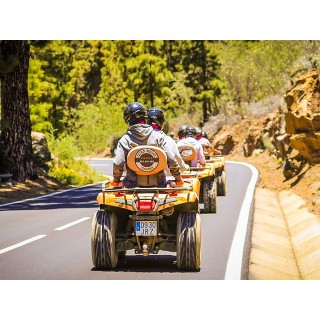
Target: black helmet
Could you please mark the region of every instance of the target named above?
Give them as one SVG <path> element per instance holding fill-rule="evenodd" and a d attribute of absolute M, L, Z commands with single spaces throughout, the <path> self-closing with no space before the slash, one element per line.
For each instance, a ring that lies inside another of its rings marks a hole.
<path fill-rule="evenodd" d="M 199 127 L 194 128 L 196 129 L 196 133 L 197 137 L 199 135 L 201 135 L 202 129 Z"/>
<path fill-rule="evenodd" d="M 186 135 L 186 130 L 187 126 L 185 125 L 183 125 L 179 128 L 178 133 L 178 137 L 181 138 L 181 137 Z"/>
<path fill-rule="evenodd" d="M 125 107 L 123 115 L 124 121 L 130 126 L 139 123 L 139 121 L 148 119 L 147 118 L 147 111 L 145 107 L 141 104 L 137 102 L 133 102 L 131 103 Z"/>
<path fill-rule="evenodd" d="M 160 108 L 156 107 L 152 107 L 147 110 L 147 114 L 148 118 L 147 123 L 151 125 L 152 123 L 156 123 L 158 126 L 162 127 L 164 123 L 165 119 L 163 111 Z"/>
<path fill-rule="evenodd" d="M 207 133 L 206 132 L 202 130 L 201 132 L 201 136 L 208 139 Z"/>
<path fill-rule="evenodd" d="M 186 131 L 186 136 L 188 137 L 192 136 L 190 137 L 195 137 L 196 135 L 196 129 L 192 126 L 188 126 L 185 131 Z"/>

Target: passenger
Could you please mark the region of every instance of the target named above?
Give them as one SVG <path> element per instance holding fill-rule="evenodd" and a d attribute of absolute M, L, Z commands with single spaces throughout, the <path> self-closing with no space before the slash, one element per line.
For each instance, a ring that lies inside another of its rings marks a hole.
<path fill-rule="evenodd" d="M 117 147 L 117 152 L 113 162 L 113 182 L 110 184 L 115 187 L 121 186 L 120 181 L 126 165 L 126 174 L 122 184 L 127 188 L 136 187 L 137 183 L 137 176 L 135 172 L 129 168 L 126 164 L 129 151 L 133 148 L 140 145 L 150 145 L 159 147 L 163 149 L 167 156 L 167 163 L 171 173 L 174 177 L 176 181 L 170 181 L 170 187 L 183 186 L 183 180 L 182 180 L 179 166 L 172 151 L 166 142 L 162 134 L 154 130 L 150 125 L 146 124 L 147 116 L 147 110 L 143 105 L 137 102 L 133 102 L 125 107 L 123 116 L 124 120 L 129 127 L 126 134 L 119 140 Z M 158 172 L 158 187 L 167 187 L 166 175 L 164 171 Z"/>
<path fill-rule="evenodd" d="M 191 162 L 191 167 L 197 167 L 199 162 L 201 166 L 205 167 L 206 163 L 205 158 L 203 151 L 203 148 L 199 142 L 195 139 L 196 133 L 196 129 L 192 126 L 188 126 L 183 133 L 183 127 L 181 130 L 181 139 L 177 142 L 177 146 L 186 145 L 186 144 L 191 145 L 196 149 L 197 153 L 197 157 L 193 160 Z M 182 135 L 185 134 L 185 137 Z"/>
<path fill-rule="evenodd" d="M 148 115 L 147 123 L 152 126 L 154 130 L 162 134 L 165 140 L 170 147 L 173 152 L 182 172 L 183 172 L 189 169 L 189 167 L 182 159 L 176 143 L 171 137 L 165 134 L 162 130 L 163 125 L 165 121 L 165 117 L 163 112 L 160 108 L 156 107 L 152 107 L 147 110 L 147 117 Z"/>
<path fill-rule="evenodd" d="M 197 134 L 198 134 L 196 138 L 201 144 L 203 146 L 204 152 L 206 159 L 210 159 L 210 155 L 221 155 L 221 151 L 220 151 L 213 147 L 208 139 L 207 133 L 203 130 L 201 130 L 200 128 L 197 128 Z M 199 129 L 200 129 L 200 132 L 199 133 Z"/>
<path fill-rule="evenodd" d="M 199 140 L 202 136 L 201 135 L 202 129 L 199 127 L 195 127 L 196 133 L 196 138 L 195 136 L 196 140 Z"/>

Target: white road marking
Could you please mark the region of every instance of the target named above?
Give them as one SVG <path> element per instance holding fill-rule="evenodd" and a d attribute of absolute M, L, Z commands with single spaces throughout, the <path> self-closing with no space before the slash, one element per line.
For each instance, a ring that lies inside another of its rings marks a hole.
<path fill-rule="evenodd" d="M 232 244 L 229 255 L 225 276 L 225 280 L 241 280 L 242 276 L 242 265 L 244 257 L 244 253 L 247 239 L 248 229 L 250 217 L 250 209 L 252 202 L 254 198 L 255 188 L 259 178 L 259 172 L 257 168 L 250 164 L 245 163 L 241 162 L 228 161 L 229 163 L 233 163 L 243 165 L 249 167 L 252 172 L 252 176 L 247 188 L 246 194 L 240 210 L 238 221 Z"/>
<path fill-rule="evenodd" d="M 80 219 L 65 225 L 55 229 L 53 230 L 57 230 L 60 231 L 70 227 L 74 225 L 82 222 L 86 220 L 90 219 L 90 217 L 85 217 Z"/>
<path fill-rule="evenodd" d="M 46 237 L 46 235 L 39 235 L 37 236 L 36 236 L 27 240 L 21 242 L 11 246 L 3 249 L 1 251 L 0 249 L 0 254 L 2 254 L 17 248 L 25 245 L 32 242 L 40 239 L 44 237 Z"/>

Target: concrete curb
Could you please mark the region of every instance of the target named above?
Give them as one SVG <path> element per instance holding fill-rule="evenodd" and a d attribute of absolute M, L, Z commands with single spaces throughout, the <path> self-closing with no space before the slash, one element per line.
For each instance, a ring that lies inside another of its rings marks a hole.
<path fill-rule="evenodd" d="M 256 193 L 256 207 L 254 217 L 249 272 L 249 280 L 279 280 L 320 279 L 320 226 L 319 219 L 305 208 L 305 201 L 300 197 L 289 191 L 283 191 L 278 193 L 265 189 L 257 188 Z"/>

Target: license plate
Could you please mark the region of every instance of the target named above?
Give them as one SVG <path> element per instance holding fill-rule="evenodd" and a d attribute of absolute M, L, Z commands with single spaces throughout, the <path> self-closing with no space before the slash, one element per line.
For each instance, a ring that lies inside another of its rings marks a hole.
<path fill-rule="evenodd" d="M 139 236 L 157 236 L 157 221 L 136 221 L 136 235 Z"/>

